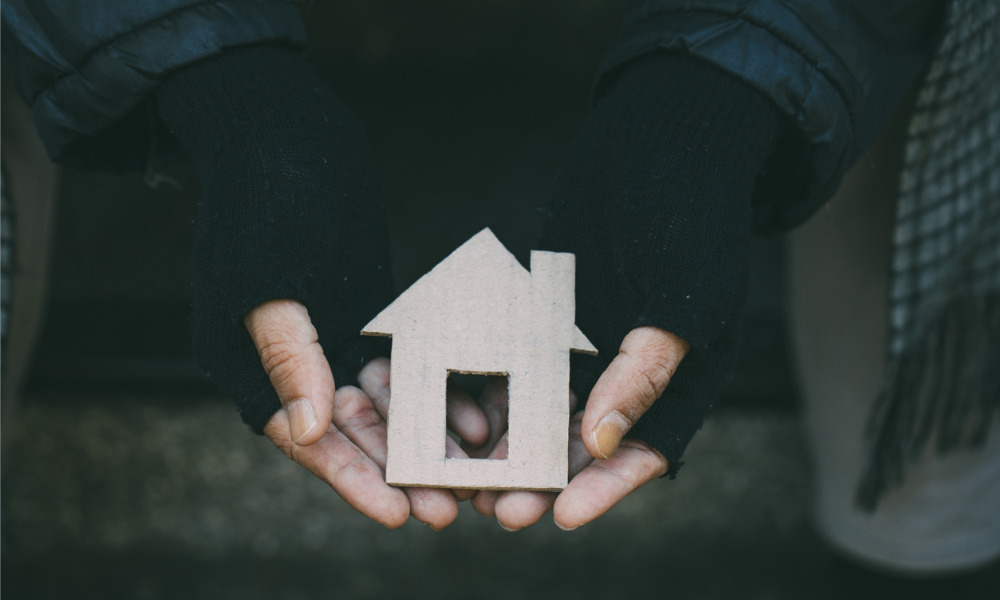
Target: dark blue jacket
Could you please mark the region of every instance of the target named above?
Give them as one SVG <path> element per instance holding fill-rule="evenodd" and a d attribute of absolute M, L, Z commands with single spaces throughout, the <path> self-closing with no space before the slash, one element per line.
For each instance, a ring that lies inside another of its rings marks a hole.
<path fill-rule="evenodd" d="M 616 68 L 636 57 L 659 48 L 690 53 L 738 77 L 769 97 L 786 117 L 786 129 L 756 191 L 754 201 L 755 224 L 758 230 L 785 229 L 803 222 L 836 191 L 846 171 L 866 149 L 933 53 L 944 19 L 941 0 L 641 0 L 633 3 L 624 21 L 621 35 L 604 62 L 597 92 L 612 82 Z"/>
<path fill-rule="evenodd" d="M 866 148 L 931 55 L 941 19 L 939 0 L 642 0 L 631 6 L 620 37 L 604 64 L 597 93 L 613 81 L 617 67 L 642 54 L 660 48 L 691 53 L 744 80 L 768 96 L 788 119 L 777 153 L 766 171 L 754 199 L 757 224 L 760 229 L 782 229 L 802 222 L 834 192 L 846 170 Z M 295 5 L 278 0 L 175 0 L 143 1 L 6 0 L 2 3 L 4 67 L 14 73 L 19 91 L 33 105 L 36 124 L 49 153 L 55 160 L 95 165 L 142 166 L 156 124 L 143 105 L 163 74 L 235 45 L 275 40 L 299 45 L 305 41 L 304 28 Z"/>
<path fill-rule="evenodd" d="M 233 46 L 272 41 L 298 45 L 306 43 L 306 32 L 297 8 L 290 0 L 87 0 L 4 0 L 2 4 L 2 34 L 4 69 L 12 75 L 19 92 L 32 107 L 37 130 L 51 158 L 58 162 L 105 168 L 138 168 L 144 165 L 156 126 L 147 102 L 162 77 L 169 72 Z"/>

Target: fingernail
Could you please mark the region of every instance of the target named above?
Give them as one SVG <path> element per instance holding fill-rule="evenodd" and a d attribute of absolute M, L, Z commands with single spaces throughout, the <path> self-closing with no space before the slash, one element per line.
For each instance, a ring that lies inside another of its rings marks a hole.
<path fill-rule="evenodd" d="M 301 398 L 285 404 L 285 410 L 289 420 L 290 434 L 293 442 L 297 443 L 303 437 L 309 433 L 316 423 L 316 418 L 315 413 L 310 401 L 306 398 Z"/>
<path fill-rule="evenodd" d="M 612 411 L 600 420 L 592 435 L 592 440 L 598 452 L 602 458 L 606 459 L 613 455 L 625 433 L 629 430 L 631 423 L 623 414 L 618 411 Z"/>
<path fill-rule="evenodd" d="M 559 523 L 559 522 L 554 520 L 555 523 L 557 527 L 564 531 L 572 531 L 578 528 L 579 526 L 580 525 L 569 527 L 564 526 Z"/>
<path fill-rule="evenodd" d="M 519 530 L 516 528 L 510 528 L 506 526 L 498 521 L 499 526 L 503 529 L 508 532 L 515 532 Z"/>

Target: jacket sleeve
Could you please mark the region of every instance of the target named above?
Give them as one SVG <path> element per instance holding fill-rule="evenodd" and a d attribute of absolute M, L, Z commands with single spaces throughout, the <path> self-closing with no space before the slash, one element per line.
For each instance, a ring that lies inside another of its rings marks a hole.
<path fill-rule="evenodd" d="M 943 2 L 896 0 L 870 2 L 863 0 L 639 0 L 628 9 L 621 34 L 602 66 L 595 94 L 606 91 L 623 65 L 650 51 L 664 49 L 687 53 L 732 74 L 766 95 L 785 117 L 785 128 L 771 162 L 766 166 L 754 194 L 754 227 L 761 233 L 788 229 L 808 219 L 836 190 L 846 170 L 864 152 L 907 89 L 932 56 L 943 19 Z"/>
<path fill-rule="evenodd" d="M 173 0 L 145 1 L 5 0 L 2 4 L 2 34 L 4 69 L 11 75 L 20 94 L 32 106 L 35 123 L 49 156 L 55 161 L 93 168 L 138 169 L 146 163 L 157 126 L 147 104 L 152 92 L 166 74 L 185 65 L 216 54 L 226 47 L 264 42 L 283 42 L 292 45 L 303 45 L 307 36 L 296 6 L 288 0 Z"/>

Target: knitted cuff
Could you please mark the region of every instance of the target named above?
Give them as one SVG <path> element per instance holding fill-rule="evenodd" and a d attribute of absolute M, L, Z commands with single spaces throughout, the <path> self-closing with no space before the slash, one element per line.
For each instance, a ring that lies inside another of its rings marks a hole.
<path fill-rule="evenodd" d="M 353 382 L 360 365 L 385 349 L 375 340 L 359 337 L 360 328 L 392 298 L 382 206 L 371 155 L 361 125 L 296 51 L 275 44 L 234 48 L 176 72 L 165 80 L 155 96 L 160 116 L 196 162 L 203 186 L 196 227 L 194 278 L 194 338 L 196 359 L 210 377 L 234 398 L 245 421 L 258 433 L 279 405 L 242 320 L 248 310 L 268 300 L 288 297 L 306 305 L 339 387 Z"/>
<path fill-rule="evenodd" d="M 545 246 L 577 253 L 577 322 L 601 353 L 596 359 L 576 358 L 573 373 L 574 389 L 585 396 L 612 359 L 627 331 L 640 326 L 654 326 L 673 332 L 689 342 L 693 347 L 669 386 L 669 390 L 631 431 L 667 456 L 676 472 L 681 454 L 731 372 L 738 334 L 737 325 L 747 286 L 752 207 L 750 201 L 755 182 L 772 150 L 779 126 L 778 112 L 765 98 L 741 82 L 703 62 L 683 55 L 656 51 L 628 65 L 590 114 L 558 179 L 546 229 Z"/>

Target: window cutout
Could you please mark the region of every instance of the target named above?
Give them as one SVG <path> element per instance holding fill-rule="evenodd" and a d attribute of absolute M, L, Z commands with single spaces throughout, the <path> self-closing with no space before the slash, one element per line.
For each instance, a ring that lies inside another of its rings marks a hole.
<path fill-rule="evenodd" d="M 486 372 L 472 373 L 448 370 L 447 383 L 446 431 L 448 436 L 462 447 L 471 459 L 507 459 L 507 448 L 505 439 L 497 445 L 497 441 L 508 429 L 509 374 L 505 372 Z M 482 419 L 475 416 L 480 410 L 486 417 L 486 426 L 484 429 Z M 467 436 L 472 441 L 464 440 Z"/>

